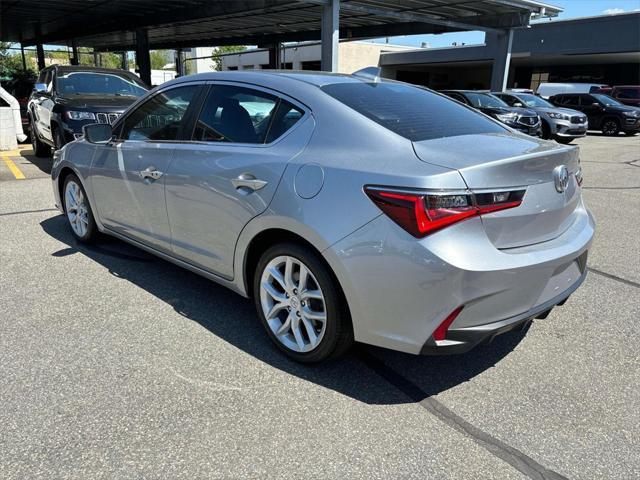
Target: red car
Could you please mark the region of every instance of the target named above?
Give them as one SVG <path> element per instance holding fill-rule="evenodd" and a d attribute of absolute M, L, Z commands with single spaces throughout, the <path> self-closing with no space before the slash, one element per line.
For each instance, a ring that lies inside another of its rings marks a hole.
<path fill-rule="evenodd" d="M 626 86 L 618 86 L 602 88 L 598 89 L 598 93 L 604 93 L 624 104 L 632 106 L 640 106 L 640 86 L 636 85 L 628 85 Z"/>

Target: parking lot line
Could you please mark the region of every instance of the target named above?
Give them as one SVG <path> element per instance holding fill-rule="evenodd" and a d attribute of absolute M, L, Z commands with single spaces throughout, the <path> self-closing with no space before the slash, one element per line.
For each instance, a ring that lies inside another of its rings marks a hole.
<path fill-rule="evenodd" d="M 23 173 L 8 155 L 2 153 L 1 157 L 4 162 L 17 180 L 24 179 L 26 178 L 24 174 Z"/>

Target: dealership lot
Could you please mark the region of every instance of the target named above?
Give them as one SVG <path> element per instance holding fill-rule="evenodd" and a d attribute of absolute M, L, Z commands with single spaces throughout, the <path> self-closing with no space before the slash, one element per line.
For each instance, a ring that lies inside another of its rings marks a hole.
<path fill-rule="evenodd" d="M 585 180 L 585 198 L 599 224 L 589 259 L 590 274 L 582 288 L 545 320 L 536 320 L 526 333 L 515 331 L 459 357 L 417 357 L 361 346 L 341 360 L 322 366 L 299 366 L 278 353 L 261 330 L 252 303 L 208 281 L 113 239 L 88 248 L 74 242 L 62 216 L 53 209 L 48 160 L 34 158 L 28 147 L 2 154 L 0 165 L 0 297 L 3 312 L 0 333 L 0 478 L 245 478 L 270 476 L 280 478 L 633 478 L 640 477 L 639 344 L 640 292 L 640 136 L 608 138 L 593 134 L 579 141 Z"/>

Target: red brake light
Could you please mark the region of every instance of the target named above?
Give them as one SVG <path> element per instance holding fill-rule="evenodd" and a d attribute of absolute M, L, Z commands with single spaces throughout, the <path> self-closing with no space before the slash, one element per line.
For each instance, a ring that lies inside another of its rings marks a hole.
<path fill-rule="evenodd" d="M 415 237 L 420 238 L 465 219 L 482 214 L 519 206 L 525 190 L 507 192 L 485 193 L 476 196 L 467 193 L 437 194 L 406 192 L 400 190 L 375 187 L 365 187 L 365 192 L 378 207 L 397 224 Z"/>

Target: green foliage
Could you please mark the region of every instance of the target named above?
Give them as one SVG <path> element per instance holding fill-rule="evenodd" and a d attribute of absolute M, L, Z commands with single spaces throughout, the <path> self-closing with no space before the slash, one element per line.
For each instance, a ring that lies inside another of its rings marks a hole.
<path fill-rule="evenodd" d="M 11 43 L 7 42 L 0 42 L 0 78 L 5 79 L 13 78 L 20 75 L 25 76 L 29 75 L 33 73 L 29 68 L 31 63 L 27 60 L 27 71 L 23 70 L 21 54 L 9 49 L 11 47 Z"/>
<path fill-rule="evenodd" d="M 214 64 L 214 70 L 218 71 L 222 71 L 222 58 L 225 54 L 241 52 L 246 50 L 247 46 L 235 45 L 230 46 L 223 46 L 219 47 L 214 51 L 212 55 L 212 59 Z"/>
<path fill-rule="evenodd" d="M 152 50 L 150 53 L 150 57 L 151 69 L 159 70 L 163 68 L 166 64 L 171 63 L 174 61 L 170 50 Z"/>

